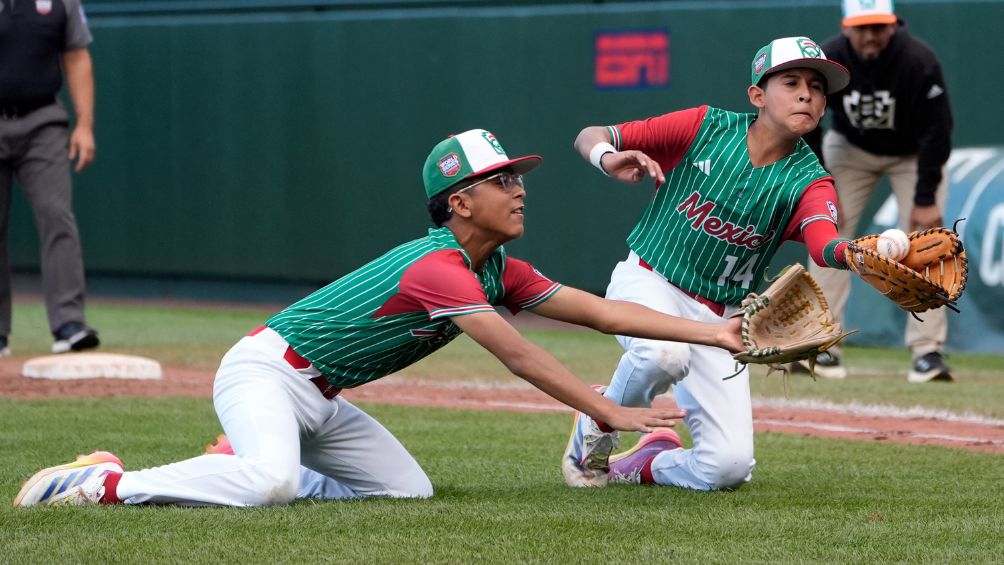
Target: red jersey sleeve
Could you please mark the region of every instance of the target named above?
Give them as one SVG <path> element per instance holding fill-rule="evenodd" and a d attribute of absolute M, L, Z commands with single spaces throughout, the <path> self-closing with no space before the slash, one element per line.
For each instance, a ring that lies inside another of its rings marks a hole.
<path fill-rule="evenodd" d="M 507 257 L 502 279 L 504 291 L 503 305 L 514 315 L 523 309 L 534 307 L 545 301 L 561 288 L 561 284 L 551 281 L 530 264 L 518 259 Z"/>
<path fill-rule="evenodd" d="M 480 283 L 468 267 L 461 253 L 457 250 L 451 249 L 431 253 L 418 260 L 404 272 L 399 283 L 398 295 L 391 299 L 382 311 L 394 302 L 403 307 L 410 305 L 415 306 L 411 310 L 403 309 L 402 312 L 422 309 L 428 312 L 430 320 L 440 318 L 486 311 L 494 311 Z"/>
<path fill-rule="evenodd" d="M 837 197 L 832 177 L 827 176 L 813 181 L 803 192 L 796 209 L 784 233 L 784 239 L 805 243 L 814 262 L 822 267 L 845 268 L 843 261 L 843 250 L 846 246 L 846 239 L 839 238 L 837 230 L 838 206 Z"/>
<path fill-rule="evenodd" d="M 696 108 L 682 110 L 643 120 L 627 122 L 609 128 L 617 150 L 640 150 L 658 162 L 664 170 L 669 170 L 678 165 L 693 142 L 707 113 L 707 105 Z"/>

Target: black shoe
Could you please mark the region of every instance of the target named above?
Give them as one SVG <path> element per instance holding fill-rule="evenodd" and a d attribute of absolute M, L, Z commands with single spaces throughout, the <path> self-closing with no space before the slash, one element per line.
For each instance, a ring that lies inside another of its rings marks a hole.
<path fill-rule="evenodd" d="M 68 322 L 53 333 L 55 341 L 52 347 L 52 353 L 63 353 L 71 351 L 80 351 L 88 349 L 96 348 L 100 343 L 97 330 L 86 325 L 80 322 Z"/>
<path fill-rule="evenodd" d="M 8 357 L 12 354 L 9 346 L 8 336 L 0 336 L 0 358 L 4 357 Z"/>
<path fill-rule="evenodd" d="M 846 368 L 842 365 L 840 357 L 828 351 L 823 351 L 816 356 L 814 370 L 815 374 L 821 377 L 831 379 L 842 379 L 846 378 L 847 374 Z M 790 370 L 799 373 L 810 373 L 809 360 L 802 360 L 791 364 Z"/>
<path fill-rule="evenodd" d="M 942 353 L 938 352 L 930 352 L 915 360 L 911 371 L 908 376 L 908 382 L 915 383 L 920 383 L 938 380 L 943 381 L 954 381 L 954 378 L 949 367 L 945 364 Z"/>

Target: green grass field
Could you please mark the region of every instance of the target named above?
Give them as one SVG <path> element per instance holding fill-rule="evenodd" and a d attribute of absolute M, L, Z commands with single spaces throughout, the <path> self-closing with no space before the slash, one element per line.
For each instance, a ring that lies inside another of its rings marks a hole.
<path fill-rule="evenodd" d="M 614 487 L 574 491 L 563 486 L 558 466 L 569 423 L 567 415 L 504 413 L 362 405 L 401 439 L 428 472 L 438 492 L 426 501 L 297 502 L 287 507 L 256 509 L 194 509 L 159 507 L 102 507 L 16 510 L 0 504 L 0 563 L 296 563 L 300 562 L 421 563 L 735 562 L 902 563 L 1000 562 L 1004 543 L 1004 491 L 999 485 L 1004 467 L 1002 457 L 945 448 L 817 439 L 770 433 L 757 434 L 757 469 L 753 483 L 733 492 L 699 493 L 668 488 Z M 195 455 L 219 430 L 209 399 L 76 399 L 35 401 L 0 399 L 0 498 L 12 500 L 21 482 L 40 467 L 64 462 L 77 453 L 102 448 L 116 452 L 130 469 L 151 466 Z M 950 409 L 1000 418 L 1004 415 L 1004 371 L 1000 357 L 957 354 L 949 358 L 961 381 L 954 384 L 909 385 L 905 382 L 906 352 L 852 347 L 846 354 L 851 370 L 867 374 L 842 381 L 791 380 L 791 397 Z M 89 320 L 101 329 L 105 350 L 149 355 L 165 363 L 211 369 L 231 343 L 270 313 L 255 309 L 230 311 L 124 306 L 92 303 Z M 620 350 L 611 337 L 585 332 L 532 331 L 526 334 L 561 358 L 586 380 L 605 382 Z M 468 341 L 460 340 L 405 373 L 420 378 L 511 380 L 502 367 Z M 37 304 L 17 304 L 13 345 L 18 355 L 46 353 L 49 342 L 42 310 Z M 753 377 L 755 396 L 783 396 L 780 376 Z"/>

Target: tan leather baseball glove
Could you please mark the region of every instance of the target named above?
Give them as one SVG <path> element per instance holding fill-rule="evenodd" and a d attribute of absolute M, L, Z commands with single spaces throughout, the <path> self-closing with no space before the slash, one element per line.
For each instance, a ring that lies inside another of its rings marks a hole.
<path fill-rule="evenodd" d="M 898 262 L 879 255 L 876 250 L 878 235 L 863 236 L 848 243 L 845 253 L 847 267 L 904 310 L 915 314 L 939 307 L 946 306 L 958 312 L 956 303 L 965 288 L 968 275 L 968 263 L 962 243 L 955 231 L 942 227 L 909 233 L 910 250 L 906 256 Z"/>
<path fill-rule="evenodd" d="M 773 369 L 785 370 L 784 364 L 808 359 L 811 373 L 817 354 L 828 349 L 855 331 L 845 332 L 835 320 L 818 285 L 801 264 L 796 263 L 789 267 L 761 294 L 751 293 L 742 301 L 742 308 L 734 315 L 743 317 L 742 338 L 748 350 L 734 354 L 734 358 L 745 363 L 767 364 Z"/>

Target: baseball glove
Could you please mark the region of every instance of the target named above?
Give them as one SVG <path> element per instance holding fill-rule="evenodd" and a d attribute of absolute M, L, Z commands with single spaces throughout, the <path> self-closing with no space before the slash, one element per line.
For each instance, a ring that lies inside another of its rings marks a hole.
<path fill-rule="evenodd" d="M 808 360 L 813 377 L 816 356 L 855 331 L 844 332 L 840 324 L 836 322 L 818 285 L 801 264 L 796 263 L 786 269 L 762 294 L 751 293 L 741 303 L 742 308 L 734 315 L 743 317 L 741 336 L 747 350 L 733 355 L 735 359 L 744 363 L 768 364 L 772 370 L 787 371 L 785 364 L 801 360 Z"/>
<path fill-rule="evenodd" d="M 943 227 L 914 232 L 909 235 L 910 249 L 907 255 L 898 262 L 879 255 L 876 250 L 878 235 L 869 235 L 850 241 L 845 251 L 845 260 L 848 267 L 865 281 L 904 310 L 915 314 L 945 305 L 958 313 L 956 303 L 965 288 L 968 275 L 968 263 L 962 242 L 955 231 Z"/>

